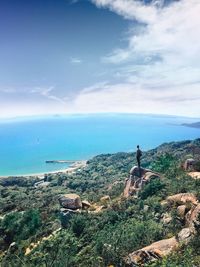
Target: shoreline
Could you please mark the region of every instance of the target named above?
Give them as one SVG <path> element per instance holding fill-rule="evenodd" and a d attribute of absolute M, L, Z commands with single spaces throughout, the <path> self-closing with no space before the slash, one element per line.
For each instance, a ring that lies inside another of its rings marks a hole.
<path fill-rule="evenodd" d="M 87 163 L 87 160 L 82 160 L 84 161 L 78 161 L 68 167 L 64 169 L 60 169 L 58 170 L 45 172 L 39 173 L 23 174 L 11 175 L 7 175 L 1 176 L 0 174 L 0 179 L 4 178 L 15 177 L 23 177 L 27 178 L 38 177 L 42 179 L 43 179 L 46 174 L 50 174 L 67 173 L 71 173 L 77 170 L 77 169 L 85 167 Z"/>

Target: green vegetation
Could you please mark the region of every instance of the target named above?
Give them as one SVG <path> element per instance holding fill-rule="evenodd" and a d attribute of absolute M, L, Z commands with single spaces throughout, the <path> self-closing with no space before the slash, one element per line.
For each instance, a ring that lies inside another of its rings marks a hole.
<path fill-rule="evenodd" d="M 183 226 L 182 222 L 178 217 L 174 208 L 171 213 L 172 221 L 166 224 L 163 220 L 163 214 L 169 213 L 168 207 L 161 205 L 161 201 L 165 200 L 167 196 L 182 192 L 191 192 L 196 194 L 200 201 L 200 181 L 191 179 L 181 168 L 181 163 L 196 150 L 200 148 L 200 139 L 193 141 L 187 141 L 162 145 L 156 149 L 143 153 L 142 165 L 162 174 L 161 180 L 153 179 L 147 184 L 139 194 L 138 198 L 123 199 L 121 195 L 123 191 L 125 179 L 129 176 L 129 171 L 134 164 L 135 154 L 131 153 L 123 153 L 100 155 L 90 160 L 86 168 L 73 174 L 52 174 L 46 175 L 45 179 L 51 183 L 48 187 L 34 187 L 34 183 L 39 179 L 30 180 L 13 178 L 0 181 L 0 266 L 5 267 L 37 266 L 54 267 L 72 266 L 83 267 L 102 267 L 111 265 L 118 266 L 124 266 L 124 259 L 129 253 L 148 245 L 156 241 L 176 235 Z M 101 213 L 90 213 L 86 211 L 73 215 L 67 227 L 58 231 L 51 236 L 52 233 L 61 227 L 60 218 L 60 206 L 57 198 L 63 193 L 78 193 L 82 198 L 99 205 L 101 197 L 107 195 L 111 196 L 111 202 Z M 166 267 L 181 266 L 199 266 L 200 256 L 200 241 L 195 237 L 188 246 L 182 247 L 176 252 L 164 259 L 148 266 L 161 266 Z M 27 253 L 27 248 L 33 249 Z"/>

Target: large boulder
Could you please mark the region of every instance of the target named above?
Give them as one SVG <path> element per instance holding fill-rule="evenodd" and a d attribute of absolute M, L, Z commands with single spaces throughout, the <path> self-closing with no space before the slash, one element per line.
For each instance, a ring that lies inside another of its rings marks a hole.
<path fill-rule="evenodd" d="M 191 239 L 194 235 L 194 232 L 192 228 L 183 228 L 178 234 L 178 241 L 181 243 L 187 244 Z"/>
<path fill-rule="evenodd" d="M 111 200 L 111 199 L 109 195 L 105 195 L 107 196 L 104 196 L 100 198 L 100 202 L 104 205 L 108 204 Z"/>
<path fill-rule="evenodd" d="M 125 258 L 126 266 L 139 266 L 137 265 L 143 266 L 143 264 L 157 260 L 167 255 L 173 251 L 177 248 L 179 243 L 175 237 L 171 237 L 173 238 L 165 239 L 155 242 L 148 246 L 129 254 L 127 258 Z"/>
<path fill-rule="evenodd" d="M 155 178 L 160 178 L 160 175 L 148 169 L 140 168 L 139 168 L 136 166 L 134 166 L 130 171 L 130 176 L 127 180 L 126 178 L 125 186 L 124 190 L 123 195 L 125 198 L 129 197 L 131 195 L 136 195 L 138 191 L 142 189 L 144 185 L 152 179 Z"/>
<path fill-rule="evenodd" d="M 191 158 L 189 159 L 187 159 L 184 164 L 184 170 L 187 171 L 193 171 L 194 170 L 195 160 Z"/>
<path fill-rule="evenodd" d="M 83 200 L 82 203 L 82 208 L 84 209 L 88 209 L 92 206 L 91 205 L 87 200 Z"/>
<path fill-rule="evenodd" d="M 198 203 L 197 199 L 195 195 L 191 193 L 181 193 L 167 197 L 167 201 L 170 205 L 174 205 L 174 204 L 178 206 L 179 205 L 183 205 L 187 203 L 189 203 L 195 205 Z"/>
<path fill-rule="evenodd" d="M 133 177 L 134 176 L 140 177 L 144 175 L 146 172 L 146 170 L 142 168 L 138 168 L 138 166 L 133 166 L 130 171 L 130 175 Z"/>
<path fill-rule="evenodd" d="M 64 195 L 59 197 L 59 202 L 62 207 L 67 209 L 71 209 L 74 210 L 82 208 L 82 204 L 80 196 L 76 194 L 66 194 Z"/>
<path fill-rule="evenodd" d="M 198 205 L 192 207 L 190 211 L 187 213 L 185 217 L 186 221 L 186 225 L 190 227 L 200 227 L 200 204 L 196 204 Z"/>
<path fill-rule="evenodd" d="M 187 209 L 186 205 L 181 205 L 177 207 L 177 214 L 180 218 L 181 219 L 183 220 L 185 218 L 186 210 L 187 210 L 186 207 Z"/>

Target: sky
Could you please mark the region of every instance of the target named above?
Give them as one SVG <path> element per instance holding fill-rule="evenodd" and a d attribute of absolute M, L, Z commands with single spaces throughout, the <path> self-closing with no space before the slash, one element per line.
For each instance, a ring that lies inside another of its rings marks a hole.
<path fill-rule="evenodd" d="M 177 115 L 195 117 L 200 118 L 200 0 L 28 0 L 0 0 L 0 117 L 10 117 L 53 114 L 90 113 L 140 113 Z"/>

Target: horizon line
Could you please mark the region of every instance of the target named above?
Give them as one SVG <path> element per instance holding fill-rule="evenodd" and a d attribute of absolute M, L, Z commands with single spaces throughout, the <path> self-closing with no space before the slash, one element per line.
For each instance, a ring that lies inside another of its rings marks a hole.
<path fill-rule="evenodd" d="M 23 115 L 7 117 L 0 117 L 0 121 L 22 120 L 35 119 L 43 118 L 58 117 L 77 116 L 92 116 L 115 115 L 122 115 L 126 116 L 130 115 L 143 116 L 156 116 L 165 117 L 178 118 L 195 119 L 200 120 L 200 117 L 191 116 L 181 115 L 168 114 L 156 113 L 141 113 L 123 112 L 96 112 L 92 113 L 61 113 L 43 114 Z"/>

